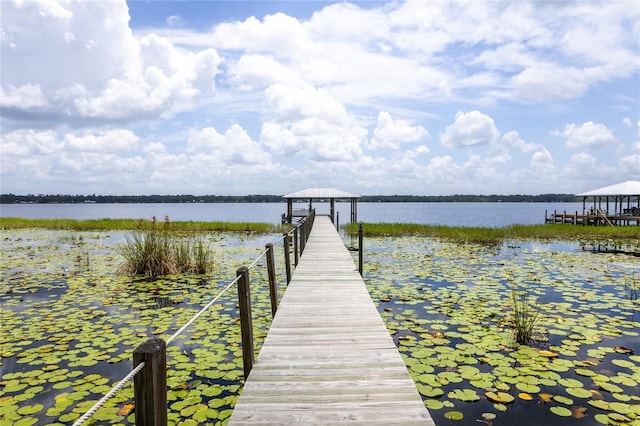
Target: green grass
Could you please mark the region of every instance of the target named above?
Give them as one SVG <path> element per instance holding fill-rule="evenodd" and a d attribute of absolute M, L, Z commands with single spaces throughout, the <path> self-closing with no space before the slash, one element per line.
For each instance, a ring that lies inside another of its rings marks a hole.
<path fill-rule="evenodd" d="M 148 221 L 136 219 L 91 219 L 85 220 L 63 219 L 29 219 L 14 217 L 1 217 L 0 222 L 0 229 L 40 228 L 78 231 L 121 230 L 133 230 L 143 228 Z M 284 231 L 284 226 L 266 223 L 236 222 L 171 221 L 170 226 L 172 231 L 197 232 L 245 232 L 268 233 Z"/>
<path fill-rule="evenodd" d="M 500 228 L 474 227 L 454 227 L 435 225 L 392 223 L 363 223 L 363 235 L 371 237 L 396 237 L 410 235 L 441 238 L 453 241 L 484 243 L 499 243 L 508 239 L 538 239 L 551 240 L 576 239 L 596 241 L 609 240 L 628 240 L 640 245 L 640 226 L 613 227 L 597 226 L 582 226 L 567 224 L 513 225 Z M 358 223 L 345 224 L 345 229 L 348 234 L 354 235 L 358 233 Z"/>

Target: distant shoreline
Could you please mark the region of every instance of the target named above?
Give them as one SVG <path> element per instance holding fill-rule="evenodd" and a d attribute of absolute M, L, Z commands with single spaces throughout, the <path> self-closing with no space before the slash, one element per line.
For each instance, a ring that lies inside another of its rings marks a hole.
<path fill-rule="evenodd" d="M 81 204 L 85 203 L 132 204 L 178 203 L 284 203 L 285 199 L 279 195 L 250 195 L 232 196 L 210 195 L 197 196 L 188 194 L 182 195 L 50 195 L 39 194 L 31 195 L 0 194 L 0 204 Z M 405 195 L 365 195 L 358 198 L 359 202 L 503 202 L 582 202 L 581 198 L 571 194 L 513 195 L 457 195 L 431 196 Z"/>

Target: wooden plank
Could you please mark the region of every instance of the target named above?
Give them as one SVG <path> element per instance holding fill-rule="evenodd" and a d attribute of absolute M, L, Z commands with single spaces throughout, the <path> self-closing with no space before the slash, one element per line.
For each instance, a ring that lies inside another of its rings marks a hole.
<path fill-rule="evenodd" d="M 429 425 L 434 424 L 359 274 L 352 258 L 328 217 L 317 216 L 307 244 L 280 304 L 265 342 L 241 393 L 230 420 L 229 425 L 280 424 L 375 424 L 394 425 L 398 424 Z"/>

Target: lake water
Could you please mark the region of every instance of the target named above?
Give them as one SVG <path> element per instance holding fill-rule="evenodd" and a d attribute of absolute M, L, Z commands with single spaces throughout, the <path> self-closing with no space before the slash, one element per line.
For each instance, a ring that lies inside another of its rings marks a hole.
<path fill-rule="evenodd" d="M 166 216 L 175 221 L 208 221 L 280 223 L 281 215 L 286 212 L 286 203 L 203 203 L 115 204 L 0 204 L 0 217 L 88 219 L 117 218 L 151 219 L 154 215 L 160 221 Z M 582 203 L 370 203 L 360 202 L 358 206 L 358 220 L 371 223 L 389 222 L 431 224 L 454 226 L 502 227 L 512 224 L 544 224 L 545 209 L 550 214 L 555 210 L 559 212 L 582 212 Z M 350 203 L 336 203 L 336 210 L 339 214 L 339 223 L 344 224 L 350 219 Z M 318 214 L 329 214 L 329 203 L 313 203 Z M 294 204 L 294 208 L 307 208 L 306 203 Z"/>

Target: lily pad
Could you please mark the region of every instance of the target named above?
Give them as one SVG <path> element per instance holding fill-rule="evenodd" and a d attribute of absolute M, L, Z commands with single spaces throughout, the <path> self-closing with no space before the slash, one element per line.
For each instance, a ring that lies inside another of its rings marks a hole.
<path fill-rule="evenodd" d="M 562 417 L 570 417 L 572 414 L 571 410 L 565 407 L 559 406 L 552 406 L 554 407 L 550 407 L 550 411 L 555 414 Z"/>
<path fill-rule="evenodd" d="M 444 414 L 444 417 L 449 420 L 462 420 L 464 416 L 462 412 L 458 411 L 449 411 Z"/>
<path fill-rule="evenodd" d="M 494 392 L 490 391 L 492 392 L 486 392 L 486 396 L 489 400 L 497 403 L 506 404 L 513 402 L 516 399 L 513 396 L 504 392 Z"/>

